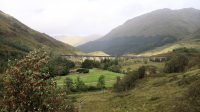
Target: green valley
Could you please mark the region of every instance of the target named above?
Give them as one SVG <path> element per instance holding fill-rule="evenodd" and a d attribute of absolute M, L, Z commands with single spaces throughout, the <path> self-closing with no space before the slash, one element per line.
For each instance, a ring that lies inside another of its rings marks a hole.
<path fill-rule="evenodd" d="M 148 4 L 143 6 L 143 0 L 137 2 L 132 0 L 126 1 L 101 1 L 97 0 L 75 1 L 48 1 L 13 1 L 13 5 L 9 3 L 10 9 L 6 4 L 5 0 L 0 1 L 0 10 L 3 9 L 0 13 L 0 112 L 200 112 L 200 12 L 199 1 L 192 0 L 194 4 L 182 1 L 165 2 L 149 0 L 144 2 Z M 96 33 L 105 33 L 100 39 Z M 80 46 L 74 47 L 66 43 Z M 189 9 L 185 6 L 193 6 Z M 8 11 L 9 15 L 3 12 Z M 16 16 L 16 19 L 9 14 Z M 119 25 L 122 21 L 125 24 Z M 160 7 L 165 9 L 156 9 Z M 29 4 L 23 5 L 24 2 Z M 91 36 L 87 36 L 90 32 Z M 37 31 L 31 28 L 37 29 Z"/>

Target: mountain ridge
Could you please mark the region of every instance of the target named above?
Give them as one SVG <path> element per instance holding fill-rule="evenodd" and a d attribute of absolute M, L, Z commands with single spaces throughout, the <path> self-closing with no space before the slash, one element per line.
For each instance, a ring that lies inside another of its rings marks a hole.
<path fill-rule="evenodd" d="M 103 51 L 109 54 L 116 55 L 121 55 L 131 53 L 140 53 L 169 43 L 173 43 L 185 38 L 189 35 L 197 31 L 200 27 L 200 10 L 191 8 L 187 8 L 183 9 L 174 10 L 168 9 L 162 9 L 154 11 L 151 12 L 134 18 L 127 21 L 123 24 L 115 28 L 110 32 L 103 37 L 95 41 L 87 43 L 77 47 L 84 51 L 88 52 L 99 51 L 97 50 Z"/>
<path fill-rule="evenodd" d="M 57 53 L 62 54 L 74 54 L 79 51 L 78 49 L 73 47 L 69 45 L 59 41 L 47 35 L 48 34 L 41 33 L 37 31 L 30 28 L 24 24 L 13 17 L 1 11 L 0 12 L 0 67 L 1 65 L 0 72 L 1 72 L 7 64 L 7 61 L 15 59 L 20 58 L 30 51 L 34 49 L 40 48 L 44 46 L 50 50 Z"/>
<path fill-rule="evenodd" d="M 17 42 L 21 44 L 29 44 L 30 46 L 27 45 L 28 48 L 36 48 L 45 45 L 48 47 L 57 49 L 57 50 L 61 49 L 63 50 L 65 49 L 70 52 L 73 50 L 78 50 L 69 45 L 59 41 L 53 38 L 46 34 L 42 33 L 39 32 L 30 28 L 24 24 L 13 17 L 1 11 L 0 14 L 0 19 L 2 20 L 0 23 L 0 32 L 1 40 L 12 42 Z"/>

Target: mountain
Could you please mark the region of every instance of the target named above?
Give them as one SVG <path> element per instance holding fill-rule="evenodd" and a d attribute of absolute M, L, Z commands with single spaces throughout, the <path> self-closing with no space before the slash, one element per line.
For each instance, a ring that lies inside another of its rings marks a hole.
<path fill-rule="evenodd" d="M 99 51 L 103 51 L 109 54 L 115 55 L 119 55 L 133 53 L 139 53 L 153 49 L 170 43 L 174 43 L 186 38 L 187 38 L 198 30 L 200 29 L 200 10 L 195 9 L 191 8 L 187 8 L 183 9 L 176 10 L 166 9 L 162 9 L 151 12 L 134 18 L 129 20 L 122 25 L 121 25 L 114 29 L 106 35 L 103 37 L 95 41 L 91 42 L 78 46 L 82 51 L 88 52 Z"/>
<path fill-rule="evenodd" d="M 39 48 L 43 46 L 45 46 L 50 49 L 59 53 L 69 53 L 71 54 L 78 50 L 75 48 L 67 44 L 61 42 L 43 33 L 41 33 L 30 28 L 19 21 L 13 17 L 9 15 L 4 13 L 5 12 L 0 11 L 0 64 L 1 68 L 4 64 L 6 64 L 8 59 L 10 59 L 20 57 L 26 53 L 34 49 Z"/>
<path fill-rule="evenodd" d="M 175 49 L 182 48 L 190 48 L 198 50 L 200 50 L 200 30 L 199 30 L 193 34 L 189 35 L 188 38 L 186 38 L 174 43 L 170 43 L 154 49 L 138 54 L 138 56 L 145 56 L 160 55 L 165 55 L 171 52 Z"/>
<path fill-rule="evenodd" d="M 93 41 L 101 37 L 100 35 L 92 34 L 94 35 L 84 36 L 86 37 L 82 36 L 55 36 L 55 38 L 65 43 L 69 44 L 73 46 L 78 46 L 86 43 L 90 41 Z"/>
<path fill-rule="evenodd" d="M 86 55 L 88 55 L 101 56 L 109 56 L 109 55 L 102 51 L 94 51 L 96 52 L 91 52 Z"/>

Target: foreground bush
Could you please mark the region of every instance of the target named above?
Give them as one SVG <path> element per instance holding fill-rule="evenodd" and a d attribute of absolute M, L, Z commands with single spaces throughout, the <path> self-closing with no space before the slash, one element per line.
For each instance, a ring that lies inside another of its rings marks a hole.
<path fill-rule="evenodd" d="M 3 94 L 3 103 L 1 111 L 18 112 L 32 112 L 34 111 L 47 112 L 47 111 L 51 112 L 60 111 L 58 112 L 67 111 L 73 111 L 73 107 L 68 99 L 67 101 L 65 97 L 65 95 L 61 92 L 57 91 L 56 85 L 52 79 L 49 79 L 49 74 L 45 73 L 46 72 L 41 72 L 41 68 L 47 64 L 49 58 L 46 52 L 45 52 L 41 49 L 37 51 L 30 52 L 25 58 L 18 61 L 14 64 L 9 66 L 9 67 L 4 75 L 3 82 L 4 87 Z"/>

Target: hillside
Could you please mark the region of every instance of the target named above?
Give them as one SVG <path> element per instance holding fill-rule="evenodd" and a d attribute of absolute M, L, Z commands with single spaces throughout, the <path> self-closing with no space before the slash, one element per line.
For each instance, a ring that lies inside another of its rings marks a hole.
<path fill-rule="evenodd" d="M 185 8 L 187 9 L 174 10 L 166 9 L 162 9 L 151 12 L 134 18 L 128 21 L 114 29 L 109 33 L 103 37 L 95 41 L 87 43 L 77 47 L 84 51 L 89 52 L 100 50 L 113 55 L 119 55 L 133 53 L 139 53 L 153 49 L 170 43 L 174 43 L 186 38 L 189 38 L 189 35 L 191 35 L 200 29 L 200 11 L 196 9 L 190 8 Z"/>
<path fill-rule="evenodd" d="M 169 53 L 175 49 L 182 48 L 191 48 L 195 49 L 200 50 L 200 31 L 197 31 L 197 32 L 191 35 L 188 36 L 191 38 L 187 38 L 177 42 L 164 45 L 165 46 L 158 47 L 154 49 L 138 54 L 140 56 L 149 56 L 156 55 L 165 54 Z M 131 55 L 130 53 L 129 55 Z"/>
<path fill-rule="evenodd" d="M 61 53 L 73 53 L 78 50 L 77 49 L 67 44 L 65 44 L 43 33 L 41 33 L 30 28 L 17 20 L 11 16 L 4 13 L 5 12 L 0 11 L 0 64 L 1 66 L 7 63 L 7 60 L 10 59 L 21 57 L 23 55 L 33 49 L 39 48 L 43 46 L 45 46 L 56 52 Z"/>
<path fill-rule="evenodd" d="M 136 112 L 182 112 L 184 111 L 174 111 L 177 105 L 182 103 L 180 99 L 184 95 L 185 91 L 189 88 L 192 82 L 192 79 L 195 75 L 195 72 L 197 75 L 200 71 L 198 70 L 200 69 L 192 71 L 186 73 L 182 73 L 170 74 L 160 75 L 150 76 L 137 82 L 136 88 L 130 91 L 119 94 L 118 94 L 108 90 L 103 92 L 102 91 L 96 92 L 91 92 L 79 94 L 75 94 L 71 96 L 76 97 L 78 98 L 78 104 L 82 106 L 82 112 Z M 185 80 L 190 80 L 191 82 L 186 82 L 184 83 Z M 184 112 L 189 112 L 190 111 L 186 111 Z"/>
<path fill-rule="evenodd" d="M 101 56 L 109 56 L 109 55 L 102 51 L 94 51 L 96 52 L 92 52 L 88 53 L 88 55 Z"/>

